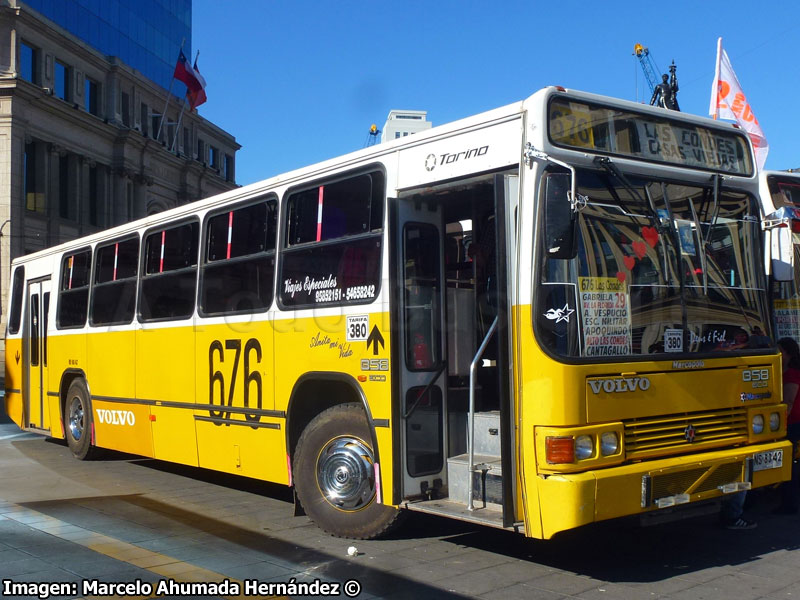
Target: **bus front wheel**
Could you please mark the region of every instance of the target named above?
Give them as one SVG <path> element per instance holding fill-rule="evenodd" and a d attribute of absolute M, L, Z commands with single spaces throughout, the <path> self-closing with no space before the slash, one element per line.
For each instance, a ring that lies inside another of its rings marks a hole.
<path fill-rule="evenodd" d="M 75 379 L 68 388 L 64 414 L 67 443 L 73 455 L 80 460 L 87 460 L 93 457 L 95 449 L 91 444 L 92 416 L 91 405 L 87 388 L 84 382 L 80 379 Z"/>
<path fill-rule="evenodd" d="M 349 403 L 334 406 L 321 413 L 310 422 L 301 435 L 293 461 L 293 474 L 297 495 L 306 513 L 320 528 L 338 537 L 371 539 L 386 533 L 397 521 L 400 511 L 392 507 L 379 504 L 376 499 L 376 481 L 373 450 L 369 441 L 371 437 L 364 413 L 359 404 Z"/>

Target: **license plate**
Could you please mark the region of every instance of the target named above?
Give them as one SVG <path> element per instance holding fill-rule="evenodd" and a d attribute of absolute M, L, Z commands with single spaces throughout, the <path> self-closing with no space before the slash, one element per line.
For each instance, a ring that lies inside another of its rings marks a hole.
<path fill-rule="evenodd" d="M 753 470 L 758 471 L 782 467 L 783 461 L 783 450 L 776 450 L 772 451 L 769 451 L 757 453 L 752 456 L 753 464 Z"/>

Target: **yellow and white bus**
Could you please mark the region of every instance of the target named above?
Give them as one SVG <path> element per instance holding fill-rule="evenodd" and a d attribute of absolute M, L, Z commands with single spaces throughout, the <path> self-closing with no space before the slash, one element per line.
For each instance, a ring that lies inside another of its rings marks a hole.
<path fill-rule="evenodd" d="M 299 505 L 322 528 L 336 535 L 369 538 L 384 533 L 406 508 L 519 531 L 539 539 L 592 522 L 630 515 L 663 515 L 707 507 L 728 494 L 789 479 L 789 461 L 777 352 L 771 339 L 757 180 L 749 139 L 732 126 L 689 115 L 551 86 L 517 103 L 327 161 L 14 260 L 6 355 L 6 411 L 22 428 L 65 439 L 78 459 L 105 448 L 292 485 Z M 766 342 L 752 345 L 740 337 L 760 329 Z"/>
<path fill-rule="evenodd" d="M 764 213 L 768 224 L 785 228 L 790 241 L 782 246 L 777 241 L 773 241 L 770 254 L 778 260 L 778 269 L 772 268 L 773 276 L 770 284 L 775 338 L 789 337 L 800 342 L 800 174 L 787 171 L 763 171 L 759 173 L 760 193 Z M 785 272 L 782 277 L 779 271 L 782 267 Z"/>

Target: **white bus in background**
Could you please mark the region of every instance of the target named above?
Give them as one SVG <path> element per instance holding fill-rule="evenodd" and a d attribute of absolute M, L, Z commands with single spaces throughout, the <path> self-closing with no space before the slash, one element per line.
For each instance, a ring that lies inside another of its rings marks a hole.
<path fill-rule="evenodd" d="M 767 221 L 767 227 L 774 231 L 783 233 L 783 243 L 779 242 L 778 235 L 772 238 L 771 255 L 774 263 L 767 268 L 772 274 L 771 290 L 773 310 L 774 335 L 776 340 L 787 336 L 800 341 L 800 263 L 797 259 L 800 252 L 800 173 L 787 171 L 761 171 L 759 175 L 760 195 L 763 211 Z"/>

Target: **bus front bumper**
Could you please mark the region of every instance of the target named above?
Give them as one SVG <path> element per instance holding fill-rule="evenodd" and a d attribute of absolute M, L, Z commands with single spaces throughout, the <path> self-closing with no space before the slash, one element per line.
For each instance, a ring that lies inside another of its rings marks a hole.
<path fill-rule="evenodd" d="M 545 539 L 552 537 L 555 533 L 597 521 L 632 515 L 639 515 L 666 507 L 718 498 L 748 487 L 747 482 L 754 488 L 776 484 L 791 479 L 792 447 L 790 441 L 783 440 L 735 448 L 661 459 L 573 474 L 550 475 L 539 480 L 538 486 L 542 533 Z M 783 450 L 782 466 L 754 466 L 753 456 Z"/>

